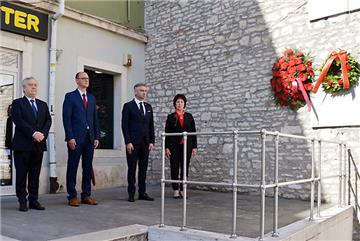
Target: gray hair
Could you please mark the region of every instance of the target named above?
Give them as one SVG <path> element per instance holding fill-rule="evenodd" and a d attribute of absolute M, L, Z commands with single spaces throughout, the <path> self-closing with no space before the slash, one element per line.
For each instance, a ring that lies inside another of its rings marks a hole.
<path fill-rule="evenodd" d="M 28 81 L 31 80 L 36 80 L 34 81 L 38 82 L 34 77 L 30 76 L 31 77 L 28 77 L 24 79 L 23 79 L 22 83 L 22 87 L 25 87 Z"/>
<path fill-rule="evenodd" d="M 147 87 L 146 83 L 138 83 L 134 85 L 134 89 L 138 87 Z"/>

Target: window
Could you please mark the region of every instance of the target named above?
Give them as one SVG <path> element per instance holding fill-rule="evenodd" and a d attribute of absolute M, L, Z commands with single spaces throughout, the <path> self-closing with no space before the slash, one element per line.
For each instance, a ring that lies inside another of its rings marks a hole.
<path fill-rule="evenodd" d="M 360 1 L 358 0 L 309 0 L 308 3 L 308 9 L 310 21 L 317 20 L 323 18 L 353 11 L 358 10 L 360 10 Z"/>
<path fill-rule="evenodd" d="M 110 74 L 103 73 L 99 71 L 85 69 L 85 72 L 89 75 L 90 81 L 90 85 L 88 89 L 88 92 L 94 95 L 96 99 L 98 116 L 99 120 L 100 128 L 100 140 L 99 149 L 114 149 L 114 86 L 114 76 Z"/>

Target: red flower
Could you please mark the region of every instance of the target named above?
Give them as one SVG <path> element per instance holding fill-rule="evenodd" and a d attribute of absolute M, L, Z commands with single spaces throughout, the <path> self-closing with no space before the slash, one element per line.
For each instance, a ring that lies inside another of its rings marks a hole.
<path fill-rule="evenodd" d="M 301 64 L 296 67 L 297 69 L 297 70 L 301 71 L 305 71 L 307 69 L 305 65 Z"/>
<path fill-rule="evenodd" d="M 278 61 L 280 65 L 285 62 L 285 61 L 284 57 L 280 57 Z"/>
<path fill-rule="evenodd" d="M 297 53 L 296 51 L 296 56 L 298 57 L 302 57 L 304 54 L 302 52 L 298 51 Z"/>
<path fill-rule="evenodd" d="M 314 74 L 314 72 L 311 68 L 307 68 L 307 71 L 310 77 L 311 75 L 311 78 Z"/>
<path fill-rule="evenodd" d="M 313 87 L 312 83 L 306 83 L 305 82 L 304 87 L 307 91 L 311 91 Z"/>
<path fill-rule="evenodd" d="M 294 66 L 296 64 L 294 60 L 290 60 L 292 61 L 289 61 L 289 66 Z"/>
<path fill-rule="evenodd" d="M 288 63 L 285 62 L 281 64 L 281 70 L 286 70 L 288 66 Z"/>
<path fill-rule="evenodd" d="M 300 73 L 298 76 L 301 81 L 303 82 L 307 79 L 307 75 L 303 73 Z"/>
<path fill-rule="evenodd" d="M 294 74 L 296 72 L 297 68 L 295 67 L 290 67 L 288 70 L 289 74 Z"/>
<path fill-rule="evenodd" d="M 341 78 L 339 81 L 338 79 L 338 83 L 339 85 L 343 84 L 343 82 Z"/>
<path fill-rule="evenodd" d="M 295 58 L 295 62 L 297 65 L 302 63 L 302 60 L 299 58 Z"/>
<path fill-rule="evenodd" d="M 273 69 L 279 69 L 280 65 L 279 62 L 277 62 L 273 65 Z"/>
<path fill-rule="evenodd" d="M 347 70 L 351 70 L 352 68 L 352 66 L 350 65 L 346 65 Z"/>
<path fill-rule="evenodd" d="M 307 62 L 306 60 L 306 66 L 311 67 L 312 67 L 312 62 L 308 60 Z"/>
<path fill-rule="evenodd" d="M 329 80 L 327 81 L 328 85 L 332 86 L 331 85 L 333 84 L 333 80 Z"/>
<path fill-rule="evenodd" d="M 293 50 L 292 49 L 288 49 L 285 51 L 285 55 L 287 55 L 287 56 L 291 54 L 293 54 Z"/>

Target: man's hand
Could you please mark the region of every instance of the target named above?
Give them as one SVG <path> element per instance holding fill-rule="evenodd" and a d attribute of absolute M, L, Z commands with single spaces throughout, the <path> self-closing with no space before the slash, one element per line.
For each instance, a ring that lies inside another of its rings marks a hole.
<path fill-rule="evenodd" d="M 197 154 L 197 149 L 195 148 L 193 149 L 192 150 L 192 156 L 196 156 Z"/>
<path fill-rule="evenodd" d="M 131 154 L 134 149 L 133 145 L 131 144 L 133 143 L 129 143 L 126 145 L 126 149 L 129 155 L 130 154 Z"/>
<path fill-rule="evenodd" d="M 42 142 L 40 141 L 44 140 L 45 137 L 43 133 L 36 131 L 35 133 L 34 131 L 33 137 L 36 142 Z"/>
<path fill-rule="evenodd" d="M 149 151 L 155 150 L 154 149 L 155 147 L 153 143 L 150 143 L 149 146 Z"/>
<path fill-rule="evenodd" d="M 165 156 L 168 158 L 170 158 L 171 154 L 171 152 L 169 148 L 166 148 L 165 151 Z"/>
<path fill-rule="evenodd" d="M 96 149 L 97 148 L 99 144 L 99 140 L 94 140 L 94 148 Z"/>
<path fill-rule="evenodd" d="M 76 143 L 75 139 L 70 139 L 67 143 L 69 148 L 72 150 L 74 150 L 76 147 Z"/>

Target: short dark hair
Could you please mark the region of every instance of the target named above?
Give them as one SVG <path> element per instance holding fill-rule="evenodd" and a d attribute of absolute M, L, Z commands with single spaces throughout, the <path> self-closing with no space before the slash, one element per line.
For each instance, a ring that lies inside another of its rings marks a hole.
<path fill-rule="evenodd" d="M 176 102 L 178 99 L 182 99 L 184 102 L 184 107 L 186 107 L 186 104 L 187 100 L 184 94 L 179 94 L 175 95 L 175 96 L 173 100 L 173 104 L 175 108 L 176 104 Z"/>
<path fill-rule="evenodd" d="M 138 87 L 146 87 L 148 86 L 144 83 L 138 83 L 134 85 L 134 89 Z"/>
<path fill-rule="evenodd" d="M 77 72 L 75 76 L 75 79 L 78 79 L 79 78 L 79 74 L 83 73 L 87 73 L 84 71 L 79 71 L 81 72 Z"/>

